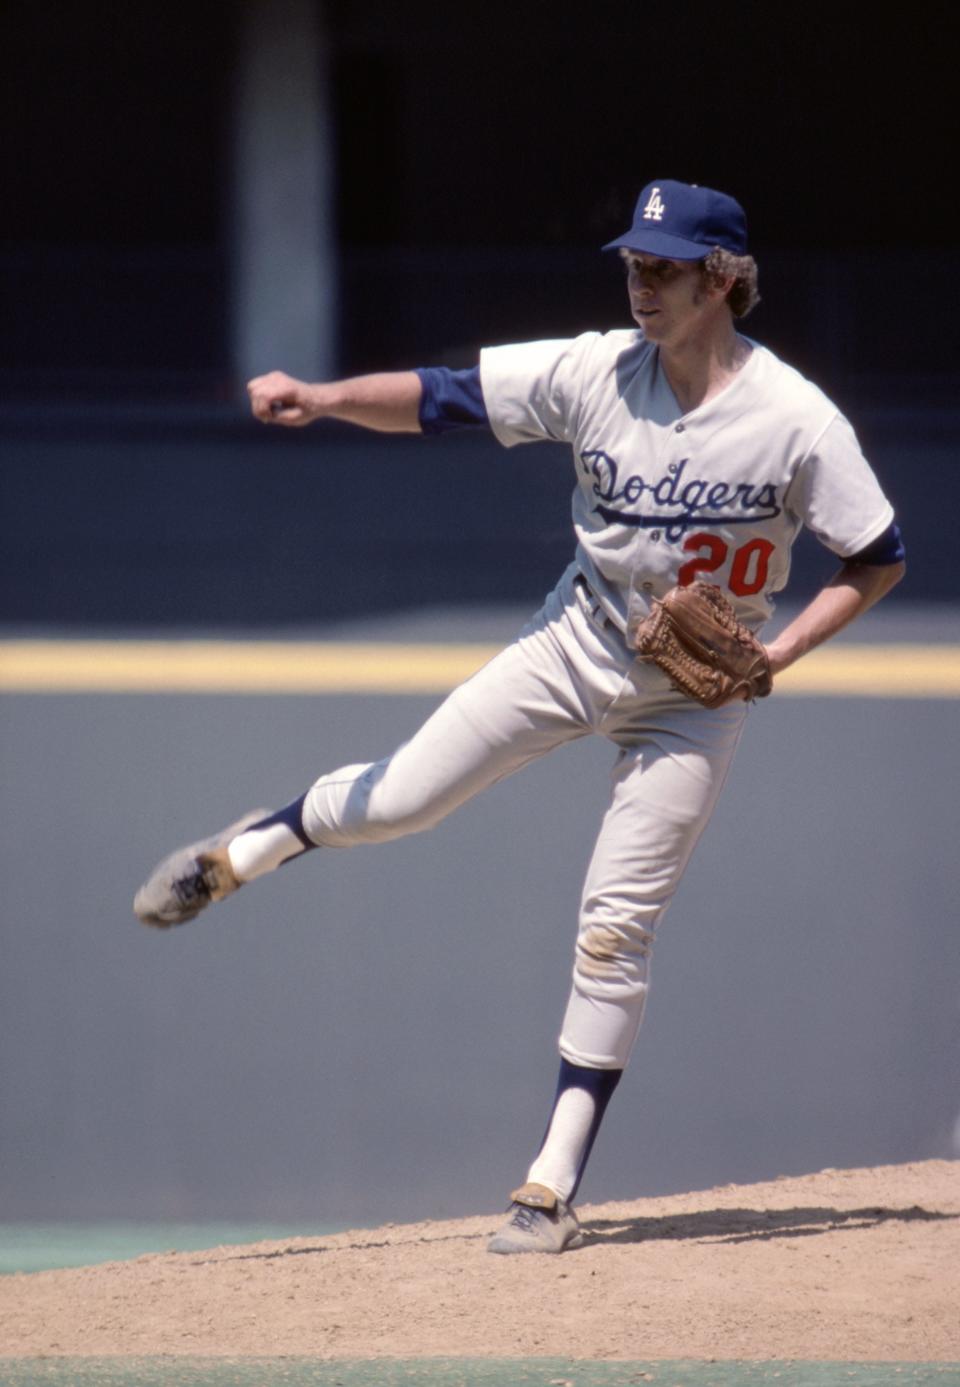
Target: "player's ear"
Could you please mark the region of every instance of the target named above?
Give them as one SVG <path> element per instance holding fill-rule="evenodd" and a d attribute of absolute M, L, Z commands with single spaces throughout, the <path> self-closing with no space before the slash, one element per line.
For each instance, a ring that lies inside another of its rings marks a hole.
<path fill-rule="evenodd" d="M 720 275 L 715 272 L 706 276 L 708 287 L 716 298 L 726 298 L 730 293 L 736 282 L 736 276 L 731 274 L 725 275 Z"/>
<path fill-rule="evenodd" d="M 736 276 L 732 274 L 723 274 L 714 269 L 701 264 L 701 273 L 702 287 L 708 298 L 717 302 L 726 299 L 736 284 Z"/>

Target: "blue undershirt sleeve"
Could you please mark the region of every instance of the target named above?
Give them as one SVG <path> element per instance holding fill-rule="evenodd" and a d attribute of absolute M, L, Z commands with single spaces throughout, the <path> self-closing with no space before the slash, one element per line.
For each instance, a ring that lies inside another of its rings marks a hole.
<path fill-rule="evenodd" d="M 490 427 L 481 387 L 479 366 L 470 369 L 456 371 L 443 367 L 417 368 L 416 373 L 421 381 L 422 396 L 419 408 L 419 420 L 423 434 L 433 435 L 470 428 Z"/>
<path fill-rule="evenodd" d="M 880 536 L 864 549 L 850 558 L 846 562 L 880 566 L 886 566 L 901 562 L 905 557 L 905 548 L 899 527 L 896 523 L 892 523 Z"/>

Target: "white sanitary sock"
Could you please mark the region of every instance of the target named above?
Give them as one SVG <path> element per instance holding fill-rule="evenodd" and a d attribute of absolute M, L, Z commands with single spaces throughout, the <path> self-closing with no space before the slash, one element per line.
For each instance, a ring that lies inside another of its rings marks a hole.
<path fill-rule="evenodd" d="M 528 1173 L 528 1181 L 542 1184 L 553 1190 L 563 1201 L 568 1200 L 576 1185 L 587 1142 L 590 1136 L 596 1108 L 594 1096 L 583 1088 L 571 1087 L 561 1094 L 554 1110 L 543 1146 Z"/>
<path fill-rule="evenodd" d="M 256 827 L 243 832 L 229 842 L 228 853 L 233 870 L 239 882 L 248 882 L 279 867 L 285 861 L 306 850 L 305 845 L 286 824 L 276 822 L 264 827 Z"/>

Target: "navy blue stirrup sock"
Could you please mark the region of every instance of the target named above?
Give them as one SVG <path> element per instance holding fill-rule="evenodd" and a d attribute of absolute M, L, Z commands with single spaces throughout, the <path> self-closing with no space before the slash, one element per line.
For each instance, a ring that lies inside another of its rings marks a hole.
<path fill-rule="evenodd" d="M 307 850 L 317 848 L 319 845 L 310 840 L 303 829 L 302 818 L 302 813 L 307 795 L 305 793 L 277 812 L 249 826 L 254 829 L 262 829 L 278 824 L 283 824 L 291 830 Z"/>

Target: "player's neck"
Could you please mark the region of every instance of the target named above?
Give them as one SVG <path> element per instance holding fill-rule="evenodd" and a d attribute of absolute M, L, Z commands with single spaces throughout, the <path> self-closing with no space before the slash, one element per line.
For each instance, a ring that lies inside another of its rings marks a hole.
<path fill-rule="evenodd" d="M 725 318 L 717 323 L 713 331 L 668 343 L 661 343 L 659 348 L 660 362 L 672 390 L 683 412 L 687 413 L 719 394 L 729 386 L 749 358 L 752 350 L 750 344 L 736 333 L 732 320 Z"/>

